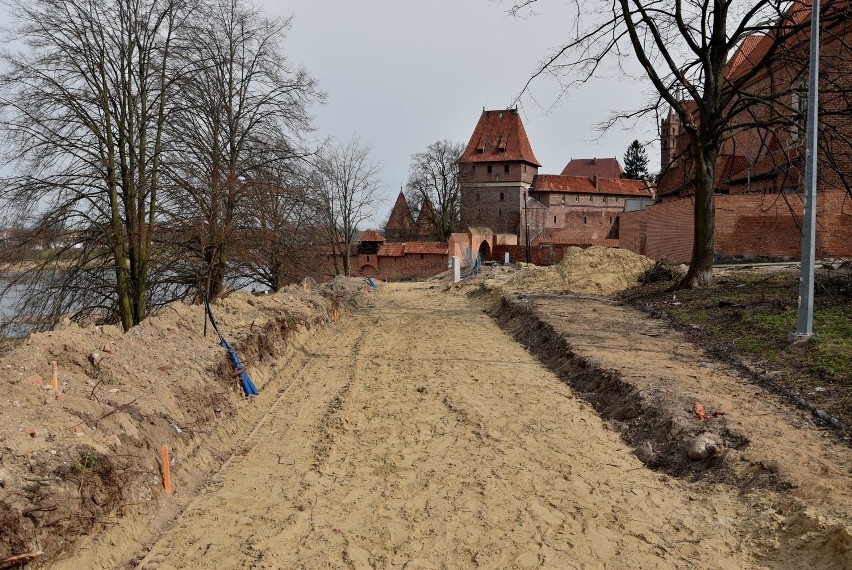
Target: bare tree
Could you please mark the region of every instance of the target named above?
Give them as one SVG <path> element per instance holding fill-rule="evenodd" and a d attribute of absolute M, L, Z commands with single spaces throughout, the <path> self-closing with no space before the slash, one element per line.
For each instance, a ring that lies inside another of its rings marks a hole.
<path fill-rule="evenodd" d="M 322 180 L 321 190 L 319 194 L 327 239 L 333 253 L 336 272 L 349 276 L 351 272 L 350 258 L 359 233 L 359 226 L 373 216 L 376 203 L 376 193 L 379 188 L 378 174 L 379 166 L 369 158 L 370 148 L 364 145 L 355 136 L 346 145 L 330 144 L 321 153 L 319 169 Z M 341 259 L 342 267 L 338 266 L 338 255 Z"/>
<path fill-rule="evenodd" d="M 0 78 L 2 127 L 6 134 L 8 159 L 19 173 L 3 182 L 2 202 L 34 225 L 34 235 L 49 233 L 59 226 L 67 229 L 63 245 L 52 249 L 29 275 L 32 284 L 25 305 L 53 320 L 64 314 L 95 314 L 103 320 L 118 320 L 126 330 L 146 317 L 151 302 L 164 296 L 163 291 L 153 290 L 149 275 L 165 142 L 164 133 L 173 69 L 170 65 L 176 30 L 190 7 L 182 0 L 9 0 L 13 20 L 12 39 L 26 47 L 22 52 L 3 55 L 7 70 Z"/>
<path fill-rule="evenodd" d="M 258 189 L 252 185 L 266 179 L 269 171 L 288 161 L 296 161 L 302 153 L 303 135 L 312 129 L 308 106 L 324 97 L 306 69 L 290 67 L 280 45 L 291 21 L 268 18 L 245 0 L 212 0 L 196 10 L 182 57 L 185 71 L 179 84 L 181 95 L 170 121 L 170 135 L 176 140 L 170 157 L 172 189 L 169 207 L 169 224 L 182 229 L 183 241 L 194 275 L 190 277 L 202 296 L 215 297 L 223 291 L 234 245 L 241 242 L 239 215 L 241 202 Z"/>
<path fill-rule="evenodd" d="M 427 200 L 431 203 L 434 220 L 428 220 L 434 224 L 439 241 L 447 241 L 460 221 L 460 194 L 458 174 L 458 160 L 465 148 L 464 144 L 441 139 L 429 145 L 425 151 L 413 155 L 407 187 L 410 193 L 418 197 L 417 203 L 421 204 Z"/>
<path fill-rule="evenodd" d="M 280 167 L 267 170 L 262 178 L 253 178 L 247 186 L 247 192 L 238 212 L 238 227 L 243 238 L 234 244 L 233 253 L 239 276 L 275 290 L 315 272 L 315 255 L 310 255 L 323 245 L 323 227 L 316 221 L 322 217 L 318 210 L 317 191 L 320 186 L 316 176 L 311 176 L 301 170 Z"/>
<path fill-rule="evenodd" d="M 793 53 L 807 38 L 809 6 L 784 0 L 614 0 L 589 9 L 578 10 L 571 39 L 560 47 L 544 62 L 535 76 L 548 73 L 558 77 L 566 89 L 582 84 L 599 72 L 607 61 L 617 62 L 625 54 L 632 52 L 657 94 L 655 99 L 640 109 L 614 116 L 606 125 L 610 126 L 620 120 L 656 112 L 663 103 L 674 111 L 684 132 L 694 188 L 694 242 L 690 267 L 680 286 L 696 288 L 713 282 L 716 168 L 723 142 L 738 130 L 790 123 L 790 89 L 764 91 L 754 85 L 786 54 Z M 828 27 L 846 18 L 847 2 L 827 3 L 823 21 Z M 746 62 L 736 73 L 731 73 L 729 55 L 735 52 L 742 54 Z M 512 11 L 518 13 L 529 8 L 539 0 L 526 0 L 513 6 Z M 754 50 L 752 40 L 767 38 L 759 50 Z M 754 110 L 769 106 L 772 112 Z"/>

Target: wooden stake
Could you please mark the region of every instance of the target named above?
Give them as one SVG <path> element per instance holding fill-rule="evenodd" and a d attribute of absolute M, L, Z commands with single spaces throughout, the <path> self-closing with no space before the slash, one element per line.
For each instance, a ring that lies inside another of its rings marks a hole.
<path fill-rule="evenodd" d="M 164 445 L 162 449 L 163 467 L 163 474 L 164 488 L 167 495 L 173 495 L 173 489 L 171 484 L 170 471 L 169 455 L 168 446 Z"/>

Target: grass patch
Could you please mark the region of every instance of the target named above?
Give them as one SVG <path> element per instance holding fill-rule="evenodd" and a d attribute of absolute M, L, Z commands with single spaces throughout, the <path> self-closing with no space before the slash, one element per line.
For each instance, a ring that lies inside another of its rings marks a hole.
<path fill-rule="evenodd" d="M 667 314 L 676 322 L 692 332 L 699 341 L 709 347 L 736 355 L 756 367 L 772 374 L 774 381 L 837 418 L 848 427 L 852 427 L 852 275 L 817 276 L 814 306 L 814 336 L 805 343 L 791 344 L 788 336 L 796 329 L 798 313 L 798 274 L 786 272 L 765 273 L 760 270 L 738 269 L 720 272 L 715 287 L 694 290 L 670 291 L 671 282 L 652 282 L 630 291 L 626 297 Z"/>

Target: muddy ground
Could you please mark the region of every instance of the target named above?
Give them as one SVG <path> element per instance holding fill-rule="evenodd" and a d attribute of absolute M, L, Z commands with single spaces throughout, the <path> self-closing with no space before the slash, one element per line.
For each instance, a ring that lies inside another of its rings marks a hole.
<path fill-rule="evenodd" d="M 318 294 L 314 303 L 291 291 L 288 311 L 266 312 L 283 301 L 238 298 L 220 308 L 222 322 L 234 318 L 233 334 L 247 346 L 266 346 L 265 356 L 250 367 L 262 390 L 259 397 L 246 401 L 226 393 L 227 415 L 218 403 L 204 398 L 195 410 L 160 412 L 169 401 L 154 382 L 127 396 L 159 411 L 130 426 L 122 419 L 119 400 L 91 411 L 84 428 L 97 455 L 62 459 L 77 471 L 48 471 L 39 487 L 61 487 L 69 505 L 105 503 L 76 537 L 53 520 L 53 511 L 30 512 L 37 541 L 22 534 L 18 551 L 57 544 L 28 567 L 79 568 L 625 568 L 852 568 L 852 452 L 836 436 L 711 356 L 660 320 L 597 296 L 497 288 L 492 274 L 457 287 L 441 282 L 389 285 L 361 295 L 360 308 L 344 310 L 335 324 L 334 302 Z M 134 454 L 155 457 L 161 439 L 176 445 L 176 495 L 165 497 L 155 459 L 148 459 L 141 483 L 124 490 L 117 505 L 89 495 L 87 481 L 123 471 L 129 430 L 145 424 L 145 445 L 131 448 Z M 162 353 L 164 326 L 153 321 L 134 336 L 159 340 L 148 346 L 159 366 L 188 366 L 192 354 L 202 365 L 189 379 L 229 387 L 214 345 L 191 327 L 167 321 L 187 347 L 174 356 Z M 46 449 L 14 454 L 13 465 L 37 465 L 40 458 L 79 449 L 24 428 L 3 433 L 5 448 L 37 442 Z M 61 399 L 42 396 L 20 408 L 48 410 L 37 418 L 61 417 Z M 120 368 L 124 375 L 143 374 L 152 364 L 150 355 Z M 98 349 L 103 331 L 74 331 L 96 337 L 74 353 Z M 47 347 L 32 363 L 40 374 L 53 354 Z M 114 367 L 126 353 L 124 337 L 115 339 Z M 40 394 L 26 385 L 25 368 L 10 388 Z M 76 397 L 69 381 L 65 398 L 86 398 L 89 385 Z M 188 307 L 184 322 L 196 324 L 201 318 Z M 697 419 L 694 403 L 701 402 L 708 419 Z M 315 306 L 295 319 L 292 306 Z M 702 437 L 702 457 L 688 455 Z M 190 412 L 206 419 L 193 429 Z M 185 385 L 176 373 L 170 385 Z"/>

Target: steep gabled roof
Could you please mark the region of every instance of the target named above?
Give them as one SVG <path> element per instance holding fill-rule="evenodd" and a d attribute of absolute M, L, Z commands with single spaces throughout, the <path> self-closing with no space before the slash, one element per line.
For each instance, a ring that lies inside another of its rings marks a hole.
<path fill-rule="evenodd" d="M 387 223 L 385 227 L 385 231 L 392 230 L 407 231 L 415 226 L 415 222 L 408 204 L 402 191 L 400 191 L 394 206 L 391 212 Z"/>
<path fill-rule="evenodd" d="M 651 197 L 651 191 L 647 183 L 642 180 L 621 179 L 552 175 L 536 175 L 533 180 L 531 192 L 544 192 L 590 194 L 622 196 Z"/>
<path fill-rule="evenodd" d="M 623 170 L 620 164 L 616 158 L 593 158 L 591 159 L 573 159 L 566 165 L 561 174 L 564 176 L 597 176 L 601 178 L 612 178 L 617 179 L 622 177 Z"/>
<path fill-rule="evenodd" d="M 537 167 L 541 166 L 534 154 L 521 119 L 517 109 L 483 111 L 469 142 L 459 161 L 461 163 L 507 161 L 522 161 Z"/>

